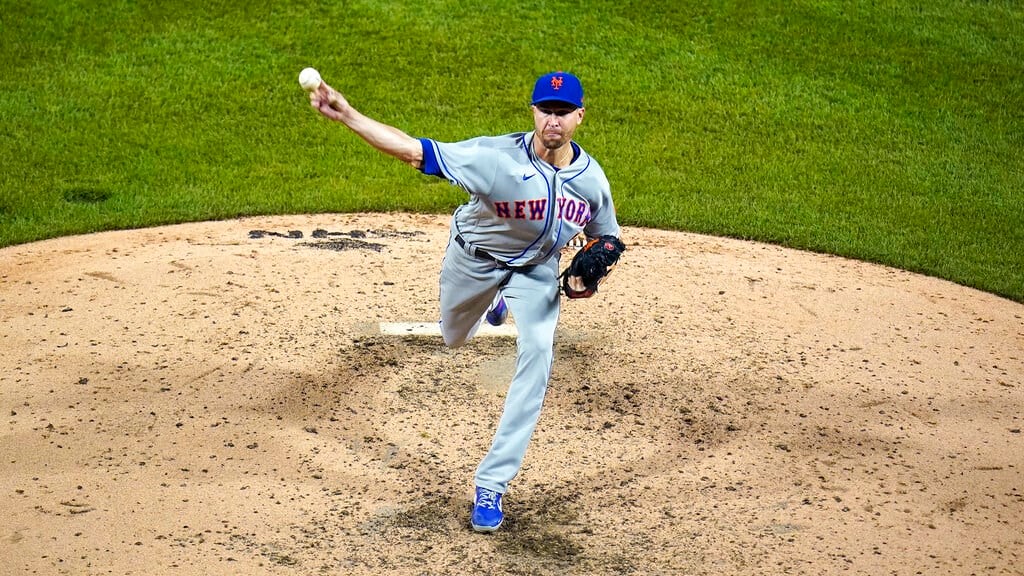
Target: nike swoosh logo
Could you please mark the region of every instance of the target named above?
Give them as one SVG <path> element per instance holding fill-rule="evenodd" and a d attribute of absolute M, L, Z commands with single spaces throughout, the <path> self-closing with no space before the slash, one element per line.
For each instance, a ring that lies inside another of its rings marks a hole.
<path fill-rule="evenodd" d="M 522 181 L 526 181 L 535 176 L 537 174 L 535 173 L 531 174 L 528 174 L 530 175 L 524 174 L 522 177 Z"/>

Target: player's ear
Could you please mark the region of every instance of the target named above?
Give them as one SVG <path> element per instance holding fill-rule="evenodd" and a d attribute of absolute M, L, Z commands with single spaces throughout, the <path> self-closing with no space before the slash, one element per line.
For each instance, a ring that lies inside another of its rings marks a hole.
<path fill-rule="evenodd" d="M 578 124 L 583 122 L 584 114 L 585 116 L 585 108 L 581 107 L 576 110 L 576 112 L 578 116 Z"/>

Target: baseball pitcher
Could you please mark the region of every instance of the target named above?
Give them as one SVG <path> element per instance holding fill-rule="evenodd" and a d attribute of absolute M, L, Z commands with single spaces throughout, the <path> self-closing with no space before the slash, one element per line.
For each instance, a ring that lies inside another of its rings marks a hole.
<path fill-rule="evenodd" d="M 476 495 L 470 525 L 479 532 L 497 531 L 504 519 L 501 500 L 521 466 L 528 444 L 538 420 L 551 372 L 555 329 L 559 314 L 560 292 L 572 298 L 592 296 L 624 250 L 608 181 L 600 165 L 572 139 L 585 116 L 583 88 L 578 78 L 568 72 L 553 72 L 536 79 L 530 107 L 534 130 L 449 143 L 414 137 L 359 113 L 338 91 L 321 81 L 310 93 L 311 105 L 324 116 L 345 125 L 372 146 L 428 174 L 443 178 L 466 191 L 469 200 L 453 212 L 449 241 L 440 271 L 440 328 L 446 345 L 456 347 L 470 340 L 484 320 L 498 326 L 511 311 L 518 330 L 516 369 L 491 446 L 475 474 Z M 590 240 L 561 275 L 559 271 L 560 250 L 580 232 Z"/>

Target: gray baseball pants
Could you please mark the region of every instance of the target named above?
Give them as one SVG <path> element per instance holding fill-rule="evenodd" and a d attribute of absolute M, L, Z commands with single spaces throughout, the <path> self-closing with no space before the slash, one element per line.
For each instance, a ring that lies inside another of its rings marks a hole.
<path fill-rule="evenodd" d="M 466 343 L 478 331 L 485 313 L 500 291 L 515 321 L 518 333 L 516 368 L 505 402 L 503 412 L 489 450 L 479 465 L 475 477 L 475 485 L 502 493 L 506 492 L 510 481 L 518 474 L 541 411 L 552 367 L 554 336 L 559 314 L 558 267 L 557 253 L 543 263 L 521 268 L 504 268 L 491 261 L 471 254 L 472 246 L 464 247 L 455 242 L 453 233 L 446 251 L 440 274 L 440 303 L 442 335 L 447 346 L 457 347 Z"/>

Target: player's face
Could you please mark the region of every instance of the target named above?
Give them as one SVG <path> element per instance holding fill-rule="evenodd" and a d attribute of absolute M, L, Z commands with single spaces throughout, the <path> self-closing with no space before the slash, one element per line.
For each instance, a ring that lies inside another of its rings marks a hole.
<path fill-rule="evenodd" d="M 535 125 L 535 132 L 539 135 L 544 146 L 550 150 L 557 149 L 569 143 L 573 138 L 576 128 L 582 121 L 584 114 L 584 108 L 576 108 L 568 104 L 552 102 L 532 106 Z"/>

